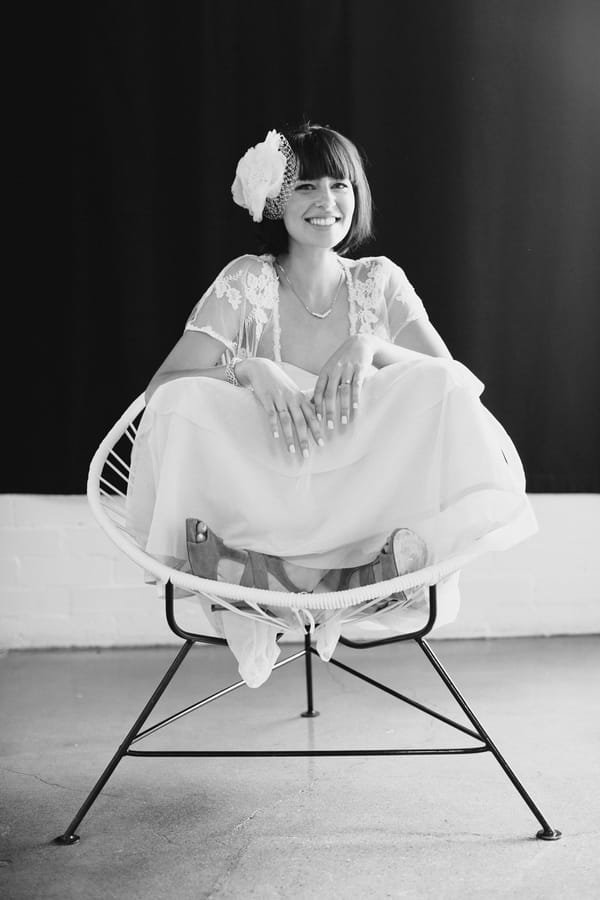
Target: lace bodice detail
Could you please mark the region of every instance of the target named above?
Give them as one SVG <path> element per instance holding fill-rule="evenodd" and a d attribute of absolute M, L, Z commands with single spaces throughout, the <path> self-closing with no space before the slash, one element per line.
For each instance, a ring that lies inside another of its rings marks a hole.
<path fill-rule="evenodd" d="M 427 315 L 424 306 L 402 269 L 385 257 L 367 257 L 354 262 L 344 261 L 351 274 L 349 286 L 349 309 L 350 333 L 375 333 L 390 340 L 394 341 L 402 329 L 410 322 Z"/>
<path fill-rule="evenodd" d="M 269 323 L 278 304 L 278 294 L 279 282 L 270 258 L 247 255 L 234 260 L 221 272 L 194 308 L 186 324 L 186 330 L 205 332 L 222 343 L 229 355 L 255 356 L 265 326 Z"/>
<path fill-rule="evenodd" d="M 225 349 L 225 355 L 255 356 L 265 328 L 271 325 L 273 333 L 273 359 L 281 361 L 279 310 L 279 280 L 272 256 L 245 255 L 236 259 L 224 268 L 194 308 L 186 324 L 186 330 L 205 332 L 221 342 Z M 423 305 L 402 269 L 385 257 L 369 257 L 354 261 L 339 257 L 345 273 L 348 294 L 348 312 L 349 334 L 372 333 L 394 342 L 403 328 L 410 322 L 428 316 Z"/>

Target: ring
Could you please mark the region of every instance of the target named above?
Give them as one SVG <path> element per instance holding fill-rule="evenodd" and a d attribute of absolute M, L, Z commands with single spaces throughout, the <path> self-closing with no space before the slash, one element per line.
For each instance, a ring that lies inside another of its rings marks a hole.
<path fill-rule="evenodd" d="M 351 384 L 351 380 L 344 380 L 340 382 L 342 383 L 340 384 Z"/>

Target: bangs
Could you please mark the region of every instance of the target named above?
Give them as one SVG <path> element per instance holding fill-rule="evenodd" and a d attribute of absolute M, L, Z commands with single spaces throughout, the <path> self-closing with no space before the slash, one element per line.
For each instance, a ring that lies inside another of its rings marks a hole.
<path fill-rule="evenodd" d="M 299 180 L 314 180 L 324 177 L 349 180 L 354 186 L 357 182 L 357 168 L 356 151 L 342 136 L 332 130 L 326 129 L 319 129 L 294 136 L 290 143 L 299 161 Z"/>

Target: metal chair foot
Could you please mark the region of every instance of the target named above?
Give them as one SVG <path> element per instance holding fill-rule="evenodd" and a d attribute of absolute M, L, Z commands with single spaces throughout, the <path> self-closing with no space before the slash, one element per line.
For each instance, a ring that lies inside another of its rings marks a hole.
<path fill-rule="evenodd" d="M 52 843 L 59 845 L 72 845 L 80 841 L 80 836 L 76 834 L 64 834 L 55 838 Z"/>
<path fill-rule="evenodd" d="M 308 710 L 301 713 L 301 717 L 310 718 L 314 717 L 318 717 L 320 715 L 319 711 L 313 710 Z"/>
<path fill-rule="evenodd" d="M 536 837 L 537 839 L 547 841 L 554 841 L 558 840 L 563 836 L 560 830 L 550 828 L 549 830 L 541 829 L 537 832 Z"/>

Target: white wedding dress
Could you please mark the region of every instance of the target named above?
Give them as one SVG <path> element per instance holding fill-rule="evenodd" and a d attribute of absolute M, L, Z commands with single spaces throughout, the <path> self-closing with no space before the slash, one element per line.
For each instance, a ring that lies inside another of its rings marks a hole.
<path fill-rule="evenodd" d="M 413 530 L 427 542 L 429 565 L 463 552 L 505 549 L 534 533 L 537 526 L 525 493 L 524 471 L 508 434 L 479 401 L 484 385 L 460 363 L 405 350 L 402 361 L 371 373 L 364 383 L 359 411 L 349 425 L 325 432 L 325 447 L 315 447 L 308 458 L 287 453 L 273 437 L 266 416 L 252 392 L 215 379 L 189 376 L 165 383 L 154 393 L 140 424 L 133 455 L 128 501 L 128 528 L 150 554 L 183 568 L 187 562 L 185 518 L 201 518 L 228 546 L 276 555 L 294 566 L 318 571 L 351 567 L 372 561 L 392 531 L 400 526 Z M 282 366 L 310 395 L 317 376 L 282 360 L 278 278 L 271 256 L 246 256 L 229 263 L 194 309 L 185 328 L 210 334 L 224 345 L 224 354 L 267 356 Z M 350 261 L 341 259 L 347 286 L 348 334 L 367 332 L 398 342 L 403 326 L 427 313 L 402 270 L 384 257 Z M 225 612 L 216 617 L 239 661 L 241 674 L 254 687 L 266 680 L 278 653 L 275 628 Z M 326 659 L 332 654 L 343 621 L 327 628 L 327 613 L 320 614 L 316 646 Z M 441 619 L 450 620 L 457 610 L 450 590 L 445 604 L 441 598 Z M 395 611 L 386 624 L 401 629 L 409 611 Z"/>

